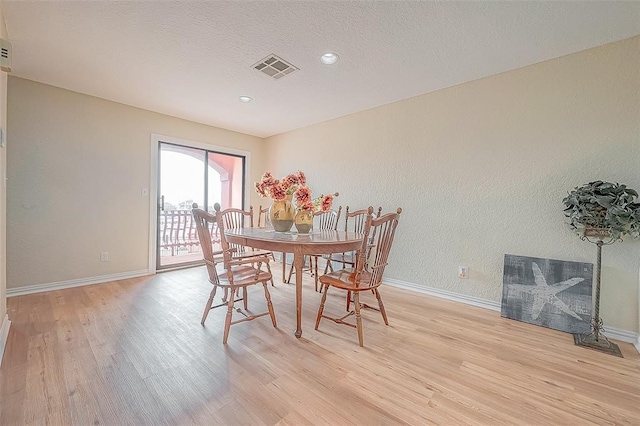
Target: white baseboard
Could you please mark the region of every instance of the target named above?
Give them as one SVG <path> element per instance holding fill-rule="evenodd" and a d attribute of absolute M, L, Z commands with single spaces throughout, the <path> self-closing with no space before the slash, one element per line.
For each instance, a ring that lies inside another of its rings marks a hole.
<path fill-rule="evenodd" d="M 637 332 L 611 327 L 605 324 L 603 333 L 607 338 L 611 338 L 617 340 L 630 343 L 635 344 L 639 336 Z"/>
<path fill-rule="evenodd" d="M 24 295 L 76 287 L 101 283 L 138 277 L 148 275 L 150 274 L 149 270 L 139 270 L 137 271 L 133 271 L 85 278 L 49 283 L 12 288 L 7 288 L 6 296 L 8 297 Z"/>
<path fill-rule="evenodd" d="M 501 303 L 466 295 L 456 293 L 445 290 L 429 287 L 394 279 L 384 278 L 384 283 L 394 287 L 442 298 L 474 306 L 497 311 L 501 311 Z M 626 330 L 605 326 L 605 335 L 609 338 L 615 339 L 623 342 L 632 343 L 640 354 L 640 334 L 633 331 Z"/>
<path fill-rule="evenodd" d="M 7 341 L 10 327 L 11 323 L 7 315 L 6 314 L 0 327 L 0 367 L 2 364 L 3 356 Z"/>
<path fill-rule="evenodd" d="M 394 279 L 384 278 L 384 283 L 396 287 L 420 293 L 442 298 L 462 303 L 495 311 L 501 311 L 501 304 L 497 302 L 452 292 L 445 290 L 415 284 Z"/>

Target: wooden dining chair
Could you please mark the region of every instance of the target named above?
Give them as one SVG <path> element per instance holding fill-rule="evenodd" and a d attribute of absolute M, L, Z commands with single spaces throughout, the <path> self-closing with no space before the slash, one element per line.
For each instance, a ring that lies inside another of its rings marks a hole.
<path fill-rule="evenodd" d="M 269 216 L 269 207 L 264 208 L 260 204 L 258 212 L 258 220 L 257 224 L 258 228 L 272 228 L 270 221 Z M 286 253 L 282 252 L 281 254 L 282 264 L 282 282 L 286 284 Z M 273 260 L 275 261 L 275 258 L 272 253 Z"/>
<path fill-rule="evenodd" d="M 219 214 L 225 225 L 225 229 L 239 229 L 247 227 L 254 228 L 253 213 L 253 209 L 252 205 L 248 211 L 235 208 L 229 208 L 221 211 Z M 275 257 L 271 251 L 257 249 L 236 244 L 229 243 L 231 248 L 235 249 L 233 256 L 235 258 L 246 258 L 267 256 L 271 258 L 275 261 Z M 266 266 L 269 273 L 271 274 L 270 264 L 267 262 Z M 271 281 L 272 286 L 274 286 L 273 279 Z"/>
<path fill-rule="evenodd" d="M 378 288 L 382 283 L 382 279 L 394 238 L 402 208 L 398 208 L 396 213 L 389 213 L 377 218 L 373 217 L 373 207 L 369 207 L 365 224 L 363 244 L 357 253 L 356 267 L 343 269 L 322 275 L 320 281 L 324 287 L 323 294 L 317 315 L 315 330 L 317 330 L 322 318 L 330 319 L 339 324 L 347 325 L 357 328 L 359 345 L 363 347 L 363 337 L 361 313 L 361 308 L 368 308 L 378 310 L 387 326 L 388 320 Z M 338 319 L 323 314 L 328 291 L 331 286 L 354 294 L 354 309 Z M 361 291 L 373 291 L 378 302 L 378 308 L 360 303 L 360 295 Z M 356 325 L 343 320 L 354 314 L 356 318 Z M 374 236 L 372 242 L 369 236 Z M 373 249 L 369 249 L 373 244 Z M 371 259 L 366 258 L 371 255 Z"/>
<path fill-rule="evenodd" d="M 227 241 L 224 234 L 225 224 L 220 215 L 220 205 L 215 204 L 216 216 L 195 207 L 192 212 L 201 246 L 209 280 L 213 287 L 203 313 L 201 321 L 203 327 L 211 309 L 223 306 L 227 306 L 223 337 L 223 344 L 227 343 L 230 326 L 266 315 L 270 316 L 274 327 L 277 327 L 276 319 L 267 283 L 272 277 L 270 273 L 261 269 L 262 263 L 269 264 L 266 256 L 241 259 L 232 257 L 235 251 Z M 244 311 L 247 311 L 247 286 L 263 283 L 268 312 L 249 315 L 239 309 L 235 310 L 245 316 L 237 320 L 233 320 L 234 303 L 243 300 Z M 211 223 L 216 223 L 220 233 L 222 251 L 214 251 L 211 242 L 210 227 Z M 214 299 L 219 288 L 224 290 L 221 303 L 213 305 Z M 239 296 L 242 289 L 242 297 Z"/>
<path fill-rule="evenodd" d="M 353 211 L 350 211 L 348 205 L 345 210 L 345 231 L 350 231 L 360 234 L 364 233 L 365 226 L 368 213 L 368 209 L 361 209 Z M 343 270 L 348 265 L 352 267 L 356 267 L 356 252 L 336 253 L 322 256 L 326 259 L 324 273 L 333 272 L 333 262 L 341 262 Z M 351 294 L 347 293 L 347 300 L 346 309 L 349 310 L 351 298 Z M 378 207 L 375 218 L 381 217 L 382 207 Z M 374 236 L 370 234 L 369 239 L 371 240 Z M 320 291 L 322 292 L 323 288 L 321 284 Z M 373 247 L 370 245 L 369 250 Z"/>
<path fill-rule="evenodd" d="M 353 211 L 352 212 L 348 205 L 345 210 L 345 231 L 350 231 L 360 234 L 364 233 L 365 226 L 368 213 L 368 209 L 361 209 Z M 327 260 L 324 272 L 325 274 L 333 271 L 333 262 L 342 263 L 343 270 L 348 265 L 355 267 L 356 257 L 356 252 L 347 252 L 345 253 L 336 253 L 322 256 Z M 381 217 L 382 207 L 378 207 L 375 218 Z"/>
<path fill-rule="evenodd" d="M 314 220 L 313 231 L 333 231 L 337 230 L 338 224 L 341 214 L 342 206 L 339 206 L 337 210 L 330 210 L 326 212 L 319 211 L 314 213 Z M 315 291 L 318 291 L 318 260 L 321 254 L 316 255 L 311 255 L 305 256 L 305 265 L 307 260 L 309 260 L 309 269 L 314 277 Z M 289 283 L 295 266 L 292 263 L 288 276 L 287 283 Z"/>

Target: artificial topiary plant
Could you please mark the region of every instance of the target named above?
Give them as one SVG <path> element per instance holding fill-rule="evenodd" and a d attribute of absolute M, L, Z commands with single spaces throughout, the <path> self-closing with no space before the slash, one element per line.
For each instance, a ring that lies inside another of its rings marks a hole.
<path fill-rule="evenodd" d="M 566 207 L 563 212 L 569 219 L 569 225 L 582 239 L 597 244 L 596 284 L 594 311 L 591 321 L 591 334 L 574 334 L 574 344 L 591 348 L 622 357 L 620 350 L 616 344 L 608 341 L 606 337 L 600 335 L 603 330 L 603 322 L 599 315 L 601 270 L 601 252 L 602 246 L 611 244 L 627 235 L 637 239 L 640 235 L 640 203 L 635 201 L 638 196 L 638 192 L 622 184 L 599 181 L 595 181 L 573 189 L 563 200 Z"/>
<path fill-rule="evenodd" d="M 563 200 L 566 207 L 563 211 L 570 221 L 569 226 L 582 236 L 586 228 L 609 230 L 611 238 L 617 239 L 628 234 L 634 239 L 640 237 L 640 203 L 635 201 L 638 196 L 638 192 L 622 184 L 599 181 L 595 181 L 573 189 Z"/>

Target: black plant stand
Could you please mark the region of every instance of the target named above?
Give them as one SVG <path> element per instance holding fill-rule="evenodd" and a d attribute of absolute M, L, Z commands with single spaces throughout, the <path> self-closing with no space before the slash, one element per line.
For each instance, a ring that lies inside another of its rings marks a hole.
<path fill-rule="evenodd" d="M 617 344 L 610 342 L 604 334 L 603 322 L 599 315 L 600 290 L 601 274 L 601 254 L 602 246 L 612 244 L 620 239 L 610 237 L 610 231 L 605 229 L 593 229 L 586 228 L 584 235 L 579 238 L 585 241 L 596 244 L 597 248 L 596 281 L 596 288 L 594 313 L 591 320 L 591 331 L 588 333 L 573 333 L 575 345 L 581 346 L 619 357 L 623 356 Z M 603 237 L 609 239 L 605 243 Z"/>

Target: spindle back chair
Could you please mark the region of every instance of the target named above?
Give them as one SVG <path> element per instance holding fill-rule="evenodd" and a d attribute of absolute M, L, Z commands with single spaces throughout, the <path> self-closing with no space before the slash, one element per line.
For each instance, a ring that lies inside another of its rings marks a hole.
<path fill-rule="evenodd" d="M 324 287 L 323 294 L 317 315 L 315 327 L 317 331 L 322 318 L 330 319 L 336 323 L 356 327 L 358 334 L 359 345 L 363 347 L 363 338 L 361 312 L 361 307 L 378 310 L 381 314 L 386 325 L 388 325 L 387 315 L 378 289 L 382 282 L 384 271 L 388 263 L 388 258 L 394 239 L 402 208 L 398 208 L 396 213 L 389 213 L 377 218 L 373 218 L 373 207 L 369 207 L 365 224 L 364 239 L 361 247 L 358 251 L 355 270 L 351 268 L 338 270 L 321 276 L 320 281 Z M 354 294 L 354 310 L 339 318 L 331 317 L 323 314 L 328 291 L 331 286 Z M 360 295 L 361 291 L 373 291 L 378 302 L 378 309 L 360 302 Z M 356 315 L 356 325 L 352 324 L 343 320 L 352 315 Z"/>

